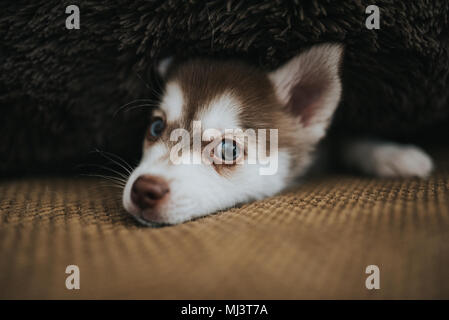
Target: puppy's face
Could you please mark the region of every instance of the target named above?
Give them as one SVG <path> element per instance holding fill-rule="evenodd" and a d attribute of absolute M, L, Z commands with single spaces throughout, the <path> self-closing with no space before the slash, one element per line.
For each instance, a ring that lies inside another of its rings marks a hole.
<path fill-rule="evenodd" d="M 205 60 L 194 60 L 169 68 L 165 76 L 165 87 L 159 107 L 153 110 L 143 147 L 143 155 L 140 163 L 130 176 L 123 192 L 123 203 L 126 210 L 143 223 L 155 223 L 174 224 L 277 193 L 287 186 L 292 179 L 305 171 L 311 160 L 311 154 L 315 146 L 323 136 L 340 98 L 341 87 L 338 72 L 342 49 L 335 45 L 321 45 L 308 50 L 273 72 L 267 73 L 239 62 L 221 62 Z"/>

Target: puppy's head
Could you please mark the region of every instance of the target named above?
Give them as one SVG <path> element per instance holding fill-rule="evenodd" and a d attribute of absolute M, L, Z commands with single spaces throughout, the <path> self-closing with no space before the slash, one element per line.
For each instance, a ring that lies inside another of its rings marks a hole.
<path fill-rule="evenodd" d="M 156 223 L 175 224 L 239 204 L 272 195 L 282 190 L 292 179 L 305 171 L 311 160 L 311 155 L 315 146 L 324 135 L 340 98 L 341 86 L 338 71 L 342 53 L 341 46 L 324 44 L 316 46 L 297 56 L 276 70 L 268 73 L 239 62 L 223 62 L 204 60 L 193 60 L 168 68 L 165 62 L 160 68 L 164 74 L 165 86 L 159 107 L 153 110 L 143 145 L 143 155 L 140 163 L 130 176 L 123 192 L 123 203 L 126 210 L 143 223 Z"/>

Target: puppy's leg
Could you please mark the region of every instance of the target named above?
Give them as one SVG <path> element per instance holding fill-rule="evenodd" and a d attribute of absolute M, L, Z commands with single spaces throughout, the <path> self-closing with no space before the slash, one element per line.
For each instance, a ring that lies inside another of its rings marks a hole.
<path fill-rule="evenodd" d="M 364 139 L 347 141 L 343 145 L 341 150 L 342 154 L 342 159 L 345 165 L 351 168 L 356 169 L 366 174 L 384 177 L 427 177 L 431 172 L 433 168 L 433 162 L 430 156 L 424 151 L 418 147 L 413 145 L 405 145 L 389 142 Z"/>

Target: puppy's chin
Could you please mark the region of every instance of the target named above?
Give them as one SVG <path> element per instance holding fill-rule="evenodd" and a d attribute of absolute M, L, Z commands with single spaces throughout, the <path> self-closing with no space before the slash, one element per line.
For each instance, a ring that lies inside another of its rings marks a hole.
<path fill-rule="evenodd" d="M 213 214 L 216 210 L 208 210 L 206 211 L 199 208 L 195 210 L 187 210 L 181 207 L 176 206 L 172 203 L 166 202 L 165 205 L 158 206 L 154 208 L 145 210 L 138 215 L 139 219 L 146 221 L 148 223 L 145 225 L 158 226 L 164 226 L 180 224 L 189 221 L 193 219 L 202 217 L 207 216 Z"/>
<path fill-rule="evenodd" d="M 178 222 L 173 219 L 169 212 L 163 212 L 166 210 L 161 209 L 159 205 L 157 207 L 149 209 L 144 210 L 141 212 L 139 217 L 143 220 L 150 224 L 159 226 L 176 224 L 182 222 L 186 221 L 185 220 L 179 221 Z"/>
<path fill-rule="evenodd" d="M 168 226 L 171 224 L 166 223 L 150 221 L 138 216 L 132 215 L 135 219 L 138 222 L 142 225 L 144 226 L 157 228 L 160 227 Z"/>
<path fill-rule="evenodd" d="M 203 205 L 198 203 L 197 206 L 189 205 L 184 206 L 177 203 L 167 201 L 153 208 L 142 210 L 136 208 L 128 213 L 140 223 L 145 226 L 154 227 L 160 227 L 180 224 L 183 223 L 200 218 L 206 217 L 220 211 L 224 210 L 235 205 L 223 206 L 208 206 L 207 208 Z M 246 203 L 247 201 L 241 202 Z"/>
<path fill-rule="evenodd" d="M 189 219 L 187 219 L 180 221 L 174 221 L 171 216 L 162 209 L 160 205 L 153 208 L 142 210 L 135 206 L 130 199 L 126 200 L 126 196 L 124 196 L 123 202 L 127 204 L 124 206 L 126 211 L 141 224 L 147 226 L 154 227 L 158 227 L 177 224 Z"/>

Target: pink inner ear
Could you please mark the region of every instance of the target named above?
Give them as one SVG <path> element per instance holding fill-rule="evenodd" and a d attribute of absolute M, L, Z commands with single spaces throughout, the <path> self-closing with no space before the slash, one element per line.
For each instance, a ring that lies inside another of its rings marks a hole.
<path fill-rule="evenodd" d="M 323 79 L 320 84 L 320 81 L 312 83 L 304 83 L 300 82 L 296 85 L 292 87 L 290 94 L 290 99 L 287 105 L 288 110 L 295 116 L 299 117 L 304 126 L 308 126 L 312 122 L 314 117 L 319 110 L 320 109 L 321 99 L 322 98 L 327 86 L 326 81 Z"/>

